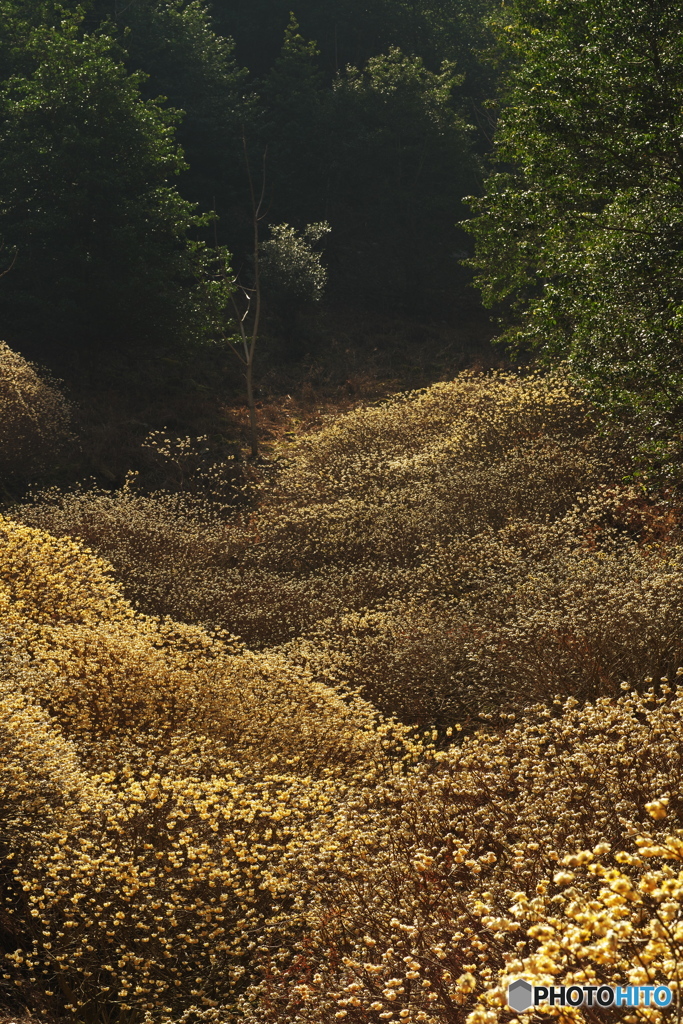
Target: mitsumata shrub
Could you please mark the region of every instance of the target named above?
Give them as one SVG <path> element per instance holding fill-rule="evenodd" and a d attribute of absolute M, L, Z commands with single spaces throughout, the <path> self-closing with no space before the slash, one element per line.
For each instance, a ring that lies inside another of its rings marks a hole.
<path fill-rule="evenodd" d="M 249 1022 L 466 1021 L 471 1024 L 513 1019 L 505 1000 L 507 982 L 521 976 L 541 983 L 667 984 L 678 990 L 683 932 L 680 770 L 683 763 L 682 699 L 672 686 L 662 683 L 661 689 L 580 707 L 574 698 L 533 708 L 501 734 L 469 737 L 461 747 L 434 753 L 410 771 L 357 794 L 339 809 L 333 829 L 326 822 L 309 843 L 286 857 L 288 872 L 301 878 L 301 893 L 284 931 L 280 922 L 268 927 L 259 957 L 262 977 L 240 1001 Z M 587 1011 L 546 1010 L 562 1020 L 593 1019 Z M 632 1012 L 633 1019 L 660 1020 L 664 1011 L 644 1008 Z M 612 1010 L 607 1019 L 622 1019 L 623 1011 Z"/>
<path fill-rule="evenodd" d="M 51 491 L 0 518 L 0 743 L 2 749 L 0 1003 L 13 1013 L 86 1024 L 506 1024 L 506 984 L 517 976 L 559 982 L 670 984 L 677 991 L 683 960 L 683 694 L 675 688 L 683 658 L 683 545 L 678 498 L 624 484 L 629 452 L 598 430 L 581 398 L 562 377 L 472 374 L 348 414 L 282 448 L 266 477 L 232 507 L 194 495 Z M 629 1007 L 627 1021 L 664 1019 L 672 1009 Z M 562 1021 L 594 1021 L 589 1009 L 548 1007 Z"/>
<path fill-rule="evenodd" d="M 275 655 L 253 655 L 227 636 L 212 636 L 197 627 L 141 617 L 122 599 L 106 565 L 69 542 L 0 519 L 0 592 L 3 687 L 0 694 L 4 797 L 0 840 L 10 851 L 3 865 L 5 914 L 18 947 L 6 958 L 6 989 L 30 994 L 37 984 L 80 1020 L 153 1009 L 167 1014 L 189 1002 L 209 1006 L 230 995 L 241 980 L 263 918 L 279 913 L 277 863 L 283 851 L 308 833 L 310 819 L 328 816 L 350 786 L 388 770 L 391 757 L 407 756 L 403 733 L 358 699 L 348 701 Z"/>
<path fill-rule="evenodd" d="M 69 413 L 68 405 L 57 389 L 37 372 L 36 368 L 8 346 L 5 342 L 0 342 L 0 482 L 3 477 L 24 476 L 44 468 L 68 437 Z"/>
<path fill-rule="evenodd" d="M 445 726 L 544 698 L 547 689 L 584 698 L 617 691 L 620 682 L 668 672 L 683 660 L 680 639 L 683 620 L 678 513 L 669 497 L 655 499 L 621 483 L 627 464 L 615 443 L 597 434 L 581 398 L 559 377 L 463 374 L 454 381 L 349 414 L 282 450 L 276 477 L 245 510 L 228 512 L 188 495 L 138 495 L 129 487 L 117 493 L 48 494 L 11 514 L 39 528 L 80 539 L 111 561 L 129 599 L 145 612 L 230 631 L 252 648 L 274 650 L 323 681 L 357 688 L 381 710 L 414 724 Z"/>

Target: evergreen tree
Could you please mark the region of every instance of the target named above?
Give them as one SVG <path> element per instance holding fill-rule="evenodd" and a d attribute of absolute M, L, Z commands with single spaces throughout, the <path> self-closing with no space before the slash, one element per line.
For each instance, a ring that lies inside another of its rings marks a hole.
<path fill-rule="evenodd" d="M 296 20 L 292 14 L 285 31 L 281 52 L 267 76 L 259 84 L 261 118 L 251 144 L 259 158 L 267 149 L 267 176 L 271 220 L 293 221 L 299 225 L 321 219 L 325 200 L 325 187 L 328 174 L 330 134 L 329 113 L 330 90 L 325 88 L 322 75 L 318 65 L 319 50 L 315 42 L 304 40 Z"/>
<path fill-rule="evenodd" d="M 198 337 L 211 328 L 212 292 L 203 283 L 209 259 L 202 246 L 189 240 L 189 231 L 199 223 L 191 205 L 180 196 L 172 181 L 185 167 L 175 139 L 176 113 L 140 96 L 141 75 L 130 75 L 118 59 L 115 48 L 108 36 L 83 34 L 79 17 L 44 5 L 27 20 L 21 6 L 6 1 L 0 7 L 1 68 L 0 93 L 0 233 L 4 254 L 13 254 L 13 267 L 0 281 L 0 308 L 8 334 L 17 339 L 46 336 L 64 343 L 129 345 Z"/>
<path fill-rule="evenodd" d="M 498 168 L 488 181 L 485 199 L 474 203 L 479 281 L 488 303 L 507 301 L 518 314 L 515 340 L 554 358 L 568 358 L 577 372 L 590 381 L 594 396 L 641 419 L 651 447 L 666 446 L 681 428 L 683 374 L 683 42 L 680 7 L 671 0 L 570 0 L 514 0 L 500 29 L 501 47 L 510 65 L 497 140 Z"/>
<path fill-rule="evenodd" d="M 467 76 L 465 86 L 468 95 L 489 90 L 488 74 L 478 52 L 489 38 L 484 19 L 497 5 L 491 0 L 341 0 L 279 0 L 211 0 L 211 8 L 222 33 L 236 39 L 238 56 L 255 74 L 262 76 L 271 68 L 279 52 L 281 38 L 292 7 L 300 24 L 303 35 L 316 40 L 321 51 L 321 64 L 328 82 L 348 65 L 362 67 L 373 57 L 397 47 L 410 56 L 420 56 L 431 70 L 437 71 L 444 60 L 455 60 Z"/>
<path fill-rule="evenodd" d="M 145 98 L 165 97 L 169 106 L 183 112 L 175 131 L 187 164 L 177 183 L 182 196 L 198 203 L 203 211 L 217 209 L 220 215 L 219 234 L 229 233 L 229 221 L 243 197 L 242 136 L 245 126 L 251 122 L 254 98 L 247 82 L 248 72 L 235 62 L 233 41 L 215 32 L 207 8 L 198 0 L 141 0 L 123 4 L 109 0 L 95 0 L 89 16 L 94 25 L 109 21 L 116 30 L 129 70 L 143 72 L 142 93 Z"/>
<path fill-rule="evenodd" d="M 376 307 L 419 314 L 443 313 L 452 301 L 464 301 L 456 282 L 465 283 L 458 262 L 464 242 L 462 232 L 455 224 L 463 215 L 461 197 L 475 186 L 477 164 L 471 153 L 469 131 L 453 94 L 460 80 L 453 65 L 444 64 L 438 73 L 429 71 L 419 57 L 410 57 L 393 48 L 388 54 L 371 59 L 363 71 L 351 68 L 337 81 L 334 94 L 333 159 L 334 178 L 328 216 L 334 230 L 331 258 L 337 253 L 338 271 L 345 293 Z"/>

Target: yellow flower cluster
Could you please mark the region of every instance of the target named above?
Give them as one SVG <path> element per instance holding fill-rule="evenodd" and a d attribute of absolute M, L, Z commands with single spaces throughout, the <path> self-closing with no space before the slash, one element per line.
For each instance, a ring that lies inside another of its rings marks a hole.
<path fill-rule="evenodd" d="M 336 1024 L 479 1024 L 508 1019 L 504 987 L 513 977 L 673 982 L 683 924 L 679 924 L 683 697 L 673 685 L 677 665 L 683 663 L 683 551 L 680 510 L 671 495 L 651 496 L 622 485 L 626 455 L 595 430 L 580 398 L 561 377 L 474 374 L 353 413 L 290 445 L 247 499 L 229 509 L 196 494 L 50 493 L 0 519 L 0 738 L 4 800 L 0 809 L 3 953 L 0 1003 L 90 1024 Z M 185 458 L 188 449 L 168 442 L 169 457 Z"/>
<path fill-rule="evenodd" d="M 506 1003 L 507 983 L 521 977 L 538 984 L 668 984 L 678 993 L 683 931 L 683 831 L 671 832 L 671 822 L 681 820 L 680 768 L 683 758 L 683 693 L 665 683 L 660 688 L 580 706 L 574 698 L 529 709 L 528 717 L 498 735 L 482 733 L 467 738 L 461 747 L 427 754 L 420 765 L 351 799 L 337 813 L 332 831 L 326 822 L 310 844 L 285 856 L 289 872 L 303 880 L 288 938 L 280 925 L 261 962 L 262 979 L 242 999 L 241 1010 L 249 1024 L 331 1024 L 335 1021 L 489 1024 L 512 1017 Z M 567 1021 L 595 1020 L 590 1011 L 554 1006 L 542 1010 Z M 643 1006 L 626 1011 L 629 1020 L 663 1020 L 664 1011 Z"/>
<path fill-rule="evenodd" d="M 48 461 L 68 437 L 69 411 L 67 404 L 55 386 L 37 372 L 33 365 L 9 348 L 5 342 L 0 341 L 0 475 L 25 475 L 44 467 Z"/>
<path fill-rule="evenodd" d="M 124 601 L 106 565 L 74 544 L 0 518 L 0 665 L 0 733 L 3 795 L 0 838 L 10 852 L 2 867 L 4 905 L 0 911 L 16 947 L 5 959 L 0 989 L 10 1001 L 47 991 L 78 1019 L 99 1020 L 114 1012 L 154 1011 L 166 1016 L 190 1002 L 209 1008 L 238 989 L 266 917 L 273 922 L 283 913 L 282 853 L 308 836 L 310 821 L 323 822 L 351 789 L 391 770 L 391 756 L 405 756 L 410 745 L 403 730 L 382 721 L 371 706 L 325 687 L 275 654 L 252 654 L 227 636 L 210 635 L 198 627 L 144 618 Z"/>
<path fill-rule="evenodd" d="M 638 1020 L 661 1021 L 678 1012 L 676 1004 L 681 995 L 681 954 L 683 943 L 683 830 L 657 837 L 645 831 L 634 835 L 630 850 L 611 851 L 610 844 L 603 841 L 593 848 L 564 856 L 561 863 L 567 870 L 556 871 L 548 885 L 558 890 L 553 898 L 545 894 L 530 897 L 520 892 L 506 919 L 508 927 L 519 922 L 536 947 L 530 956 L 509 961 L 496 986 L 483 991 L 478 1008 L 472 1012 L 470 1023 L 499 1020 L 508 982 L 521 975 L 533 983 L 558 985 L 669 986 L 675 999 L 667 1013 L 652 1001 L 620 1011 L 630 1024 Z M 547 1014 L 569 1020 L 582 1019 L 578 1011 L 557 1006 L 545 1008 Z M 645 805 L 652 817 L 660 819 L 668 798 Z"/>

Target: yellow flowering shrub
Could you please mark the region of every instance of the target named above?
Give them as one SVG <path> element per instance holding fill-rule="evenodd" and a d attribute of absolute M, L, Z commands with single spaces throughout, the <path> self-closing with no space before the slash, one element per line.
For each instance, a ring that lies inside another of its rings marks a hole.
<path fill-rule="evenodd" d="M 15 657 L 3 659 L 0 683 L 0 757 L 3 769 L 0 778 L 2 832 L 14 842 L 39 827 L 53 826 L 57 822 L 70 822 L 81 803 L 90 799 L 95 788 L 89 775 L 82 767 L 72 744 L 65 739 L 51 717 L 31 700 L 25 691 L 33 684 L 34 674 L 22 659 Z"/>
<path fill-rule="evenodd" d="M 481 994 L 478 1007 L 468 1017 L 470 1023 L 499 1020 L 505 1006 L 507 985 L 520 975 L 537 985 L 558 985 L 669 986 L 676 1002 L 682 994 L 681 959 L 683 944 L 683 830 L 657 836 L 633 829 L 631 849 L 612 851 L 604 840 L 593 848 L 563 856 L 560 869 L 546 883 L 557 891 L 556 896 L 517 894 L 505 922 L 509 930 L 520 924 L 535 947 L 530 955 L 509 960 L 494 986 L 487 986 Z M 661 1021 L 679 1012 L 673 1000 L 667 1014 L 652 1001 L 650 1006 L 643 1004 L 620 1012 L 628 1022 L 639 1020 Z M 548 1015 L 581 1020 L 581 1013 L 557 1006 L 544 1008 Z M 646 810 L 656 818 L 665 816 L 668 798 L 647 803 Z M 484 914 L 482 920 L 485 925 L 490 919 Z"/>
<path fill-rule="evenodd" d="M 18 474 L 22 476 L 43 467 L 68 435 L 69 413 L 68 405 L 57 389 L 37 373 L 34 366 L 13 350 L 4 342 L 0 341 L 0 475 L 4 476 Z"/>
<path fill-rule="evenodd" d="M 363 407 L 345 415 L 317 434 L 301 437 L 295 444 L 289 473 L 284 474 L 279 484 L 287 494 L 299 496 L 306 504 L 314 500 L 328 501 L 337 496 L 365 493 L 368 488 L 402 486 L 412 474 L 421 474 L 424 480 L 439 474 L 439 464 L 448 459 L 450 467 L 495 461 L 523 445 L 547 437 L 580 439 L 592 433 L 583 401 L 561 376 L 530 376 L 523 378 L 511 373 L 495 372 L 485 375 L 465 371 L 452 381 L 437 384 L 421 391 L 401 394 L 377 406 Z"/>
<path fill-rule="evenodd" d="M 74 544 L 0 518 L 0 616 L 3 622 L 0 644 L 29 655 L 35 668 L 31 690 L 34 698 L 53 714 L 68 737 L 76 740 L 89 765 L 109 766 L 121 749 L 126 764 L 141 737 L 153 732 L 159 743 L 168 742 L 179 732 L 192 738 L 207 737 L 229 748 L 231 758 L 246 757 L 252 766 L 286 755 L 309 770 L 332 761 L 350 763 L 365 758 L 376 743 L 375 710 L 358 700 L 351 705 L 334 691 L 292 667 L 276 654 L 260 655 L 245 650 L 234 638 L 209 634 L 199 627 L 138 616 L 123 598 L 106 565 Z"/>
<path fill-rule="evenodd" d="M 486 1024 L 510 1019 L 504 988 L 513 977 L 676 980 L 679 924 L 683 696 L 667 681 L 683 661 L 683 550 L 678 501 L 623 485 L 625 455 L 596 431 L 580 398 L 560 377 L 473 374 L 349 414 L 284 448 L 248 501 L 229 509 L 195 495 L 86 492 L 44 495 L 0 521 L 0 743 L 4 772 L 1 816 L 0 1004 L 85 1024 L 382 1024 Z"/>
<path fill-rule="evenodd" d="M 0 812 L 0 841 L 9 852 L 2 865 L 3 911 L 10 942 L 1 987 L 30 1002 L 38 990 L 79 1019 L 106 1020 L 111 1013 L 170 1012 L 193 1002 L 206 1007 L 229 997 L 240 983 L 264 917 L 277 919 L 281 853 L 307 835 L 310 820 L 322 821 L 357 782 L 391 770 L 391 760 L 410 746 L 402 730 L 380 720 L 373 707 L 328 688 L 274 654 L 252 654 L 228 636 L 210 635 L 198 627 L 144 618 L 125 603 L 107 565 L 73 543 L 0 518 L 0 657 L 3 667 L 0 701 L 3 803 Z"/>
<path fill-rule="evenodd" d="M 482 715 L 521 709 L 552 692 L 592 699 L 602 694 L 616 694 L 623 679 L 637 683 L 645 674 L 660 675 L 683 661 L 683 549 L 670 532 L 668 503 L 645 502 L 635 490 L 621 487 L 598 490 L 550 524 L 516 520 L 502 528 L 433 548 L 403 580 L 396 572 L 393 587 L 401 596 L 376 606 L 331 617 L 280 648 L 289 659 L 310 669 L 318 678 L 357 687 L 383 711 L 396 714 L 408 722 L 444 726 L 482 721 Z"/>
<path fill-rule="evenodd" d="M 683 850 L 683 833 L 670 833 L 683 816 L 680 775 L 683 759 L 683 695 L 664 684 L 660 692 L 632 693 L 581 707 L 574 698 L 536 707 L 498 733 L 480 733 L 445 751 L 435 751 L 413 770 L 352 796 L 338 811 L 333 829 L 326 822 L 306 848 L 294 850 L 285 860 L 292 875 L 301 877 L 301 894 L 287 934 L 280 923 L 267 929 L 261 955 L 261 980 L 242 998 L 241 1009 L 248 1022 L 286 1021 L 290 1024 L 375 1021 L 478 1024 L 514 1018 L 505 1001 L 507 982 L 522 977 L 541 983 L 678 984 L 683 920 L 680 900 L 683 872 L 677 864 Z M 594 1020 L 580 1011 L 556 1007 L 547 1011 L 565 1019 Z M 633 1016 L 658 1020 L 662 1013 L 641 1009 Z"/>
<path fill-rule="evenodd" d="M 345 415 L 315 435 L 305 436 L 283 450 L 277 464 L 275 480 L 264 480 L 260 501 L 245 512 L 222 515 L 216 507 L 184 495 L 139 495 L 127 487 L 115 495 L 101 493 L 47 494 L 35 504 L 13 510 L 14 517 L 57 535 L 78 538 L 110 560 L 128 596 L 142 610 L 190 622 L 210 623 L 239 636 L 253 648 L 291 641 L 316 623 L 346 611 L 359 611 L 413 592 L 424 562 L 451 545 L 467 543 L 472 536 L 498 529 L 519 516 L 540 523 L 566 513 L 580 493 L 619 476 L 612 449 L 594 435 L 581 399 L 559 378 L 463 374 L 453 381 Z"/>

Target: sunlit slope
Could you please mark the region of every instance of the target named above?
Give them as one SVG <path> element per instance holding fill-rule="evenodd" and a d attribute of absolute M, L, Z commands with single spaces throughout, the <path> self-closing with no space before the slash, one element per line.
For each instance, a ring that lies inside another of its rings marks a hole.
<path fill-rule="evenodd" d="M 169 749 L 181 737 L 210 741 L 234 759 L 247 758 L 252 765 L 292 757 L 311 768 L 338 760 L 350 764 L 366 755 L 367 737 L 358 731 L 360 713 L 371 736 L 373 728 L 373 711 L 359 703 L 351 710 L 332 690 L 311 680 L 306 672 L 293 669 L 277 654 L 253 655 L 230 637 L 211 635 L 199 627 L 141 616 L 123 599 L 107 565 L 69 540 L 58 540 L 38 530 L 0 519 L 0 606 L 3 624 L 2 645 L 15 658 L 27 658 L 32 670 L 31 695 L 52 715 L 92 765 L 111 767 L 110 759 L 130 761 L 139 745 L 141 758 L 152 736 L 161 749 Z"/>
<path fill-rule="evenodd" d="M 342 610 L 359 609 L 385 598 L 413 592 L 417 568 L 442 545 L 500 526 L 521 515 L 538 523 L 565 513 L 580 492 L 615 475 L 610 451 L 597 442 L 580 398 L 561 379 L 521 378 L 511 374 L 462 375 L 454 381 L 400 397 L 380 406 L 356 410 L 283 450 L 255 511 L 226 519 L 187 497 L 166 495 L 141 496 L 128 489 L 118 494 L 57 494 L 17 511 L 24 521 L 56 533 L 80 537 L 110 559 L 127 592 L 144 610 L 170 614 L 179 619 L 217 623 L 252 645 L 268 645 L 295 637 L 307 627 Z"/>
<path fill-rule="evenodd" d="M 494 1024 L 511 1020 L 506 985 L 519 976 L 538 985 L 667 985 L 678 992 L 683 885 L 680 774 L 683 758 L 683 701 L 670 684 L 660 682 L 644 696 L 633 692 L 580 707 L 573 698 L 536 707 L 499 734 L 480 734 L 425 761 L 413 771 L 379 784 L 364 800 L 341 807 L 332 828 L 323 822 L 306 846 L 285 858 L 289 873 L 303 880 L 287 939 L 279 927 L 261 958 L 260 980 L 240 1005 L 249 1024 L 328 1024 L 390 1021 L 420 1024 Z M 642 1007 L 633 1020 L 671 1020 L 670 1011 Z M 571 1015 L 580 1024 L 595 1019 L 588 1007 Z"/>
<path fill-rule="evenodd" d="M 156 1009 L 226 996 L 240 980 L 253 933 L 266 914 L 277 917 L 278 863 L 283 851 L 306 836 L 312 816 L 323 819 L 358 780 L 369 780 L 390 770 L 387 751 L 404 752 L 397 729 L 382 723 L 370 705 L 347 700 L 275 655 L 252 655 L 230 638 L 211 636 L 198 627 L 140 617 L 122 597 L 107 564 L 70 542 L 0 519 L 0 556 L 2 805 L 0 840 L 11 855 L 2 867 L 10 945 L 18 951 L 1 986 L 12 1006 L 19 990 L 35 1000 L 37 983 L 63 999 L 75 1014 L 109 1013 L 112 1006 Z"/>
<path fill-rule="evenodd" d="M 682 705 L 675 684 L 683 637 L 682 549 L 677 501 L 622 482 L 629 465 L 616 443 L 601 436 L 579 397 L 559 378 L 472 375 L 354 413 L 287 447 L 245 512 L 228 512 L 183 495 L 55 494 L 14 512 L 37 526 L 0 519 L 0 730 L 4 799 L 0 813 L 6 964 L 0 997 L 9 1008 L 48 1012 L 81 1024 L 160 1022 L 235 1024 L 490 1024 L 508 1019 L 503 997 L 509 977 L 676 985 L 680 916 Z M 390 720 L 388 713 L 422 728 L 421 737 Z M 175 612 L 177 620 L 136 611 L 129 597 L 147 611 Z"/>
<path fill-rule="evenodd" d="M 209 505 L 181 495 L 83 494 L 50 497 L 17 512 L 26 520 L 56 533 L 81 537 L 111 560 L 127 594 L 143 609 L 230 630 L 252 648 L 275 650 L 319 681 L 355 686 L 381 710 L 420 725 L 468 723 L 555 693 L 588 697 L 617 692 L 620 682 L 646 672 L 659 676 L 682 660 L 683 596 L 678 521 L 670 498 L 654 498 L 622 482 L 630 467 L 622 445 L 600 432 L 582 398 L 562 376 L 463 373 L 453 381 L 356 410 L 284 448 L 248 512 L 222 515 Z"/>

